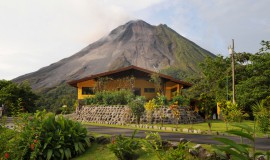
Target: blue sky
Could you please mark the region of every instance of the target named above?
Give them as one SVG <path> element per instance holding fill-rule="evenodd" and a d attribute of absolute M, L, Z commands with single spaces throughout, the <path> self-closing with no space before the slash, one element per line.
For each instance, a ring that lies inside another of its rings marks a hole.
<path fill-rule="evenodd" d="M 153 25 L 166 24 L 174 30 L 204 48 L 215 54 L 229 55 L 227 49 L 231 42 L 231 39 L 235 39 L 235 49 L 238 53 L 244 51 L 253 53 L 257 52 L 260 47 L 260 40 L 270 40 L 270 12 L 269 8 L 270 4 L 269 0 L 194 0 L 97 0 L 42 0 L 38 1 L 34 0 L 0 0 L 0 79 L 12 79 L 18 76 L 37 70 L 74 54 L 89 44 L 105 36 L 114 28 L 131 20 L 137 19 L 141 19 Z"/>

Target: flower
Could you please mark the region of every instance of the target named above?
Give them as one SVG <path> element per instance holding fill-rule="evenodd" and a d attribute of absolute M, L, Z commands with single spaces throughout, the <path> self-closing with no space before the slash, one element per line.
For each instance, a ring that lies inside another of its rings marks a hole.
<path fill-rule="evenodd" d="M 37 143 L 39 141 L 36 139 L 34 139 L 34 143 Z"/>
<path fill-rule="evenodd" d="M 7 151 L 4 156 L 5 156 L 6 159 L 10 158 L 9 157 L 9 153 Z"/>

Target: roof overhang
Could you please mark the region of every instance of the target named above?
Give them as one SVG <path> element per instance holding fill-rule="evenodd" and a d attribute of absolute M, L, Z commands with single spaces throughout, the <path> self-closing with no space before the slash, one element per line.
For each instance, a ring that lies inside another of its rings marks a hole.
<path fill-rule="evenodd" d="M 130 70 L 136 70 L 150 74 L 157 73 L 157 72 L 152 71 L 142 68 L 132 65 L 127 67 L 126 67 L 115 70 L 110 71 L 97 74 L 86 77 L 80 79 L 67 82 L 70 85 L 74 87 L 77 87 L 77 83 L 84 82 L 82 81 L 92 80 L 97 78 L 110 76 L 114 74 Z M 188 88 L 192 86 L 192 84 L 181 80 L 176 79 L 170 76 L 164 74 L 158 73 L 158 75 L 162 78 L 176 83 L 184 85 L 183 86 L 183 88 Z"/>

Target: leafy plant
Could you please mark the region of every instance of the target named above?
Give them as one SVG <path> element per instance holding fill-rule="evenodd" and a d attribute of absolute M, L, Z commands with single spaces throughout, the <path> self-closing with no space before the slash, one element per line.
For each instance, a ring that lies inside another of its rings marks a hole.
<path fill-rule="evenodd" d="M 179 143 L 176 149 L 170 148 L 167 152 L 166 150 L 165 158 L 163 159 L 170 160 L 180 160 L 195 159 L 195 157 L 192 157 L 189 153 L 188 143 Z"/>
<path fill-rule="evenodd" d="M 146 133 L 146 138 L 141 140 L 142 145 L 142 149 L 147 152 L 153 153 L 157 156 L 159 160 L 163 160 L 163 153 L 162 140 L 159 134 L 160 133 L 154 132 L 150 132 Z"/>
<path fill-rule="evenodd" d="M 89 97 L 84 100 L 87 105 L 125 105 L 129 103 L 134 97 L 133 93 L 129 90 L 127 90 L 121 89 L 123 90 L 115 91 L 104 91 L 96 92 L 94 96 Z"/>
<path fill-rule="evenodd" d="M 255 139 L 254 137 L 255 133 L 255 129 L 253 129 L 247 125 L 241 124 L 232 125 L 239 128 L 237 131 L 237 129 L 226 131 L 227 133 L 242 137 L 241 138 L 241 141 L 244 137 L 252 143 L 246 144 L 244 144 L 242 140 L 241 143 L 237 143 L 234 141 L 227 138 L 219 137 L 213 138 L 216 140 L 224 144 L 225 145 L 214 145 L 213 147 L 218 150 L 217 151 L 218 155 L 222 158 L 228 159 L 239 160 L 249 160 L 253 159 L 255 160 L 256 156 L 261 155 L 263 155 L 263 153 L 259 152 L 255 152 Z M 250 150 L 251 148 L 253 153 L 252 156 L 251 158 L 250 156 Z"/>
<path fill-rule="evenodd" d="M 269 127 L 270 123 L 269 118 L 269 109 L 265 106 L 264 105 L 264 101 L 262 101 L 260 102 L 255 104 L 252 108 L 256 123 L 260 131 L 265 134 L 265 132 L 266 134 L 268 130 L 269 132 Z"/>
<path fill-rule="evenodd" d="M 178 94 L 176 95 L 172 98 L 171 104 L 176 104 L 176 103 L 181 106 L 185 105 L 189 105 L 189 100 L 181 95 Z"/>
<path fill-rule="evenodd" d="M 145 97 L 141 96 L 137 96 L 139 97 L 136 97 L 136 99 L 132 101 L 128 104 L 132 112 L 136 117 L 137 124 L 141 123 L 140 122 L 140 118 L 143 114 L 145 110 L 144 105 L 145 101 Z"/>
<path fill-rule="evenodd" d="M 146 103 L 145 103 L 144 107 L 146 111 L 147 120 L 150 125 L 152 121 L 152 115 L 155 108 L 155 99 L 151 99 L 153 100 L 150 100 Z"/>
<path fill-rule="evenodd" d="M 14 148 L 12 148 L 13 152 L 16 153 L 14 159 L 48 159 L 46 160 L 55 159 L 69 159 L 80 154 L 84 152 L 86 148 L 90 146 L 90 142 L 87 136 L 87 130 L 80 123 L 76 122 L 66 119 L 61 115 L 56 117 L 54 113 L 46 113 L 46 111 L 38 112 L 33 115 L 26 114 L 22 115 L 17 124 L 19 127 L 16 129 L 19 131 L 15 141 L 14 142 Z"/>
<path fill-rule="evenodd" d="M 121 135 L 114 137 L 113 136 L 112 143 L 108 145 L 108 147 L 115 155 L 119 160 L 134 160 L 138 158 L 138 154 L 141 148 L 140 141 L 134 138 L 135 134 L 136 134 L 137 130 L 135 130 L 131 138 L 125 137 Z"/>

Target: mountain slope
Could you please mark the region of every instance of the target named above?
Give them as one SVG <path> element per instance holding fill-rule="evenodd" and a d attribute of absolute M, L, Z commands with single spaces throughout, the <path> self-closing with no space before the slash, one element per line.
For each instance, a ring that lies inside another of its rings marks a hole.
<path fill-rule="evenodd" d="M 14 79 L 15 82 L 21 82 L 27 79 L 35 90 L 41 90 L 54 87 L 62 83 L 70 80 L 82 78 L 89 75 L 111 70 L 130 65 L 134 65 L 151 70 L 162 69 L 166 68 L 170 66 L 175 66 L 185 72 L 200 73 L 198 65 L 207 56 L 215 57 L 213 54 L 203 49 L 194 43 L 183 37 L 165 25 L 153 26 L 143 21 L 139 20 L 137 21 L 131 21 L 112 30 L 109 35 L 89 45 L 77 53 L 67 58 L 61 60 L 46 67 L 44 67 L 35 72 L 24 75 Z"/>

